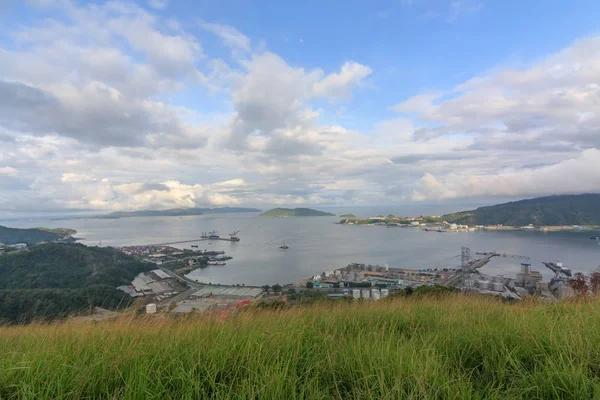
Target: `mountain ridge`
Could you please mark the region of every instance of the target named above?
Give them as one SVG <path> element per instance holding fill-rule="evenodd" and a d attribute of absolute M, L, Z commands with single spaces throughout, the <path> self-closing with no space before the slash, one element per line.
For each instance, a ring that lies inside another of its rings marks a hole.
<path fill-rule="evenodd" d="M 315 216 L 335 216 L 335 214 L 330 213 L 312 209 L 308 208 L 296 208 L 292 209 L 288 208 L 274 208 L 260 214 L 260 216 L 275 217 L 292 217 Z"/>
<path fill-rule="evenodd" d="M 521 200 L 490 206 L 480 207 L 476 209 L 444 215 L 440 218 L 448 222 L 472 225 L 493 225 L 524 226 L 528 225 L 541 226 L 580 225 L 600 225 L 600 194 L 593 193 L 574 195 L 553 195 Z"/>
<path fill-rule="evenodd" d="M 190 216 L 195 215 L 218 214 L 236 213 L 255 212 L 263 211 L 255 208 L 233 207 L 221 207 L 219 208 L 180 208 L 161 210 L 150 210 L 128 211 L 119 211 L 104 215 L 99 215 L 92 218 L 101 219 L 113 219 L 146 216 L 144 217 L 167 216 Z"/>

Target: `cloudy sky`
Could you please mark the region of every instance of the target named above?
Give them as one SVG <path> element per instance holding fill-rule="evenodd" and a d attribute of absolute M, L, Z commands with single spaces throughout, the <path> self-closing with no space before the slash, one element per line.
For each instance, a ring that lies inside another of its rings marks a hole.
<path fill-rule="evenodd" d="M 401 204 L 532 197 L 540 194 L 600 192 L 600 5 L 597 1 L 396 0 L 387 2 L 345 1 L 151 1 L 1 0 L 0 5 L 0 169 L 0 216 L 31 212 L 105 211 L 204 206 L 341 205 Z"/>

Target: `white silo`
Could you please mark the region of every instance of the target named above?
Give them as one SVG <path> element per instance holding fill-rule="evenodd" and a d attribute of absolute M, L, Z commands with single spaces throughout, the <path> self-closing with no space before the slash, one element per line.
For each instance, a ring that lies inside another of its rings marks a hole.
<path fill-rule="evenodd" d="M 371 298 L 370 297 L 370 290 L 368 289 L 363 289 L 362 292 L 362 298 L 367 299 Z"/>
<path fill-rule="evenodd" d="M 389 289 L 385 288 L 381 289 L 381 297 L 384 298 L 388 296 L 389 294 Z"/>
<path fill-rule="evenodd" d="M 375 292 L 373 292 L 372 295 L 372 299 L 375 301 L 379 300 L 381 298 L 380 295 L 379 291 Z"/>
<path fill-rule="evenodd" d="M 486 280 L 481 280 L 477 282 L 480 289 L 485 290 L 489 290 L 490 286 L 490 282 Z"/>
<path fill-rule="evenodd" d="M 153 314 L 157 312 L 157 308 L 156 304 L 152 303 L 146 305 L 146 314 Z"/>
<path fill-rule="evenodd" d="M 389 272 L 389 266 L 386 262 L 384 265 L 385 272 Z"/>
<path fill-rule="evenodd" d="M 503 283 L 495 282 L 493 282 L 492 285 L 492 289 L 493 291 L 502 292 L 504 291 L 504 287 Z"/>
<path fill-rule="evenodd" d="M 359 299 L 361 296 L 361 291 L 358 289 L 353 289 L 352 292 L 352 297 L 355 299 Z"/>
<path fill-rule="evenodd" d="M 380 294 L 380 290 L 378 289 L 373 288 L 372 290 L 371 288 L 371 296 L 374 298 L 376 294 L 379 298 L 381 297 Z"/>

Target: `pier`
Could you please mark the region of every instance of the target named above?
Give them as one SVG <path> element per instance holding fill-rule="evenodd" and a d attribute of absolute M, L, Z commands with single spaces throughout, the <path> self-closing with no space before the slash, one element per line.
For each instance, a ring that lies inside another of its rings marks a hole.
<path fill-rule="evenodd" d="M 239 240 L 232 239 L 228 238 L 214 238 L 210 239 L 208 238 L 198 238 L 200 239 L 186 240 L 179 241 L 173 242 L 162 243 L 147 245 L 150 246 L 163 246 L 177 244 L 190 243 L 204 241 L 209 241 L 213 240 L 217 241 L 238 242 Z"/>

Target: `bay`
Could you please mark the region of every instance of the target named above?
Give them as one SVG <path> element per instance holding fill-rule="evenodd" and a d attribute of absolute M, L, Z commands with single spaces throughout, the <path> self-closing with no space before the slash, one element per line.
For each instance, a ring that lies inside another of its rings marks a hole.
<path fill-rule="evenodd" d="M 459 265 L 462 245 L 471 248 L 473 252 L 493 251 L 530 257 L 533 269 L 539 270 L 549 280 L 553 274 L 542 265 L 542 261 L 561 261 L 576 271 L 589 272 L 600 266 L 600 246 L 598 241 L 588 239 L 600 232 L 481 231 L 469 232 L 426 232 L 418 228 L 389 228 L 378 226 L 363 227 L 336 224 L 338 217 L 266 218 L 252 213 L 175 217 L 139 217 L 115 219 L 71 219 L 65 220 L 31 219 L 10 221 L 3 224 L 13 227 L 66 227 L 76 229 L 86 245 L 116 246 L 154 244 L 199 239 L 202 233 L 216 229 L 225 237 L 231 232 L 240 230 L 241 242 L 207 241 L 172 245 L 179 248 L 189 248 L 197 244 L 201 250 L 222 250 L 234 259 L 227 261 L 227 266 L 210 266 L 206 269 L 192 271 L 188 276 L 199 281 L 226 284 L 271 285 L 277 283 L 284 284 L 328 270 L 342 267 L 351 262 L 378 264 L 386 263 L 394 268 L 451 268 Z M 493 258 L 481 272 L 492 275 L 503 274 L 508 277 L 514 277 L 524 260 L 510 257 Z M 288 250 L 278 249 L 284 241 L 290 246 Z"/>

